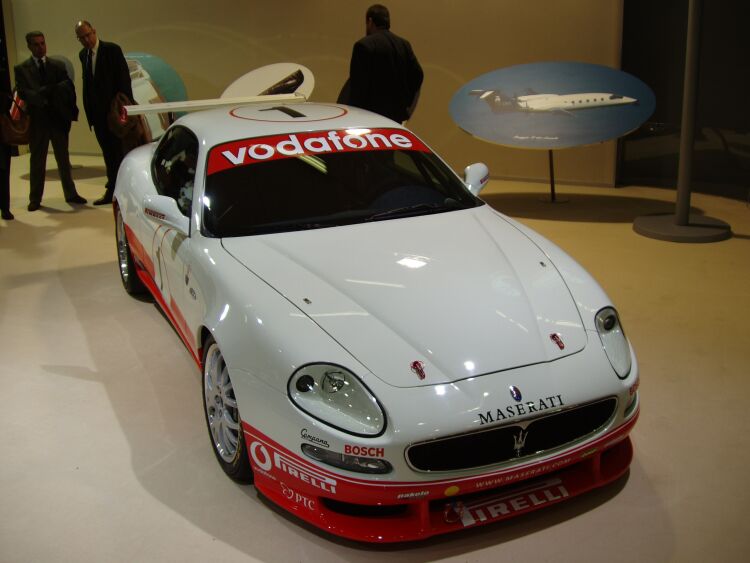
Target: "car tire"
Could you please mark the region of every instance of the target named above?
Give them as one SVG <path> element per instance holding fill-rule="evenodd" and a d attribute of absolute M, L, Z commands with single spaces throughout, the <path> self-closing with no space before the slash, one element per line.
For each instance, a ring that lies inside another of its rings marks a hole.
<path fill-rule="evenodd" d="M 116 239 L 119 271 L 122 283 L 127 293 L 131 295 L 139 295 L 146 292 L 146 287 L 138 276 L 126 233 L 125 226 L 120 207 L 116 207 L 115 216 Z"/>
<path fill-rule="evenodd" d="M 209 337 L 204 345 L 203 364 L 203 401 L 205 418 L 214 453 L 223 470 L 230 478 L 239 483 L 253 483 L 253 474 L 245 443 L 241 419 L 228 369 L 218 345 L 213 338 Z"/>

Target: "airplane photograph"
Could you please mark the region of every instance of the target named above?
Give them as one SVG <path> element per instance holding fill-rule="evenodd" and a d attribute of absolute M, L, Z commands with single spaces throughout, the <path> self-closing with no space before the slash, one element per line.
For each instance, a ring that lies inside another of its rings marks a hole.
<path fill-rule="evenodd" d="M 592 93 L 558 94 L 549 93 L 539 94 L 531 92 L 526 95 L 510 97 L 497 90 L 471 90 L 468 95 L 475 96 L 487 103 L 494 112 L 503 111 L 529 111 L 536 112 L 559 111 L 567 113 L 572 110 L 589 109 L 615 105 L 632 104 L 638 103 L 637 99 L 627 96 L 610 93 Z"/>
<path fill-rule="evenodd" d="M 496 144 L 521 148 L 544 149 L 555 149 L 594 144 L 619 137 L 636 129 L 651 116 L 655 107 L 655 99 L 651 89 L 633 75 L 605 66 L 575 62 L 541 62 L 501 68 L 472 79 L 455 93 L 450 104 L 450 114 L 459 127 L 473 136 Z"/>

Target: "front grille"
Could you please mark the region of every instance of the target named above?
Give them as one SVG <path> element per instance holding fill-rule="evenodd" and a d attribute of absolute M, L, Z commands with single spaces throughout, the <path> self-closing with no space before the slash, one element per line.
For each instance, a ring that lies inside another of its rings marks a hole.
<path fill-rule="evenodd" d="M 518 424 L 413 445 L 407 451 L 407 458 L 412 467 L 420 471 L 453 471 L 480 467 L 518 460 L 569 445 L 601 430 L 613 416 L 618 403 L 616 397 L 603 400 L 528 421 Z"/>

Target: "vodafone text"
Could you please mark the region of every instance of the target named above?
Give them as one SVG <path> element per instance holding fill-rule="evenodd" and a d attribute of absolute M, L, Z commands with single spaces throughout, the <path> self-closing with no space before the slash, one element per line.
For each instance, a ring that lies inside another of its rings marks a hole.
<path fill-rule="evenodd" d="M 212 149 L 208 164 L 208 175 L 239 166 L 278 159 L 346 152 L 390 150 L 407 150 L 428 151 L 427 147 L 416 137 L 408 131 L 397 129 L 370 129 L 361 131 L 339 130 L 287 134 L 248 139 L 226 143 Z"/>

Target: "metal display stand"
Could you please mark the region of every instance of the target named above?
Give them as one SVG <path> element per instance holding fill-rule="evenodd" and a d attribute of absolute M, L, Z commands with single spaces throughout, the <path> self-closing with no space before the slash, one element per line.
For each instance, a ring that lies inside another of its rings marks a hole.
<path fill-rule="evenodd" d="M 557 197 L 555 189 L 554 164 L 553 155 L 553 149 L 548 149 L 549 172 L 550 180 L 550 199 L 542 199 L 542 201 L 552 203 L 565 203 L 570 201 L 566 198 L 561 199 Z"/>
<path fill-rule="evenodd" d="M 653 215 L 637 217 L 633 224 L 634 231 L 646 237 L 673 242 L 688 242 L 697 243 L 716 242 L 728 239 L 732 236 L 731 226 L 720 220 L 696 214 L 690 214 L 691 180 L 695 122 L 695 105 L 697 85 L 699 40 L 700 0 L 689 0 L 688 25 L 682 113 L 676 209 L 674 214 Z"/>

